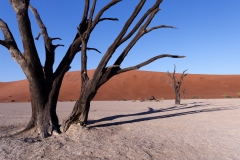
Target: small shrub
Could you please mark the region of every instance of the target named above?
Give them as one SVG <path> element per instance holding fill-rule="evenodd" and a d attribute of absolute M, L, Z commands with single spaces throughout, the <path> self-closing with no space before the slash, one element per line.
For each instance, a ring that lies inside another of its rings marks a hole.
<path fill-rule="evenodd" d="M 233 98 L 229 95 L 225 95 L 225 98 Z"/>
<path fill-rule="evenodd" d="M 196 99 L 200 98 L 196 95 L 192 97 L 192 99 Z"/>
<path fill-rule="evenodd" d="M 224 98 L 232 98 L 232 96 L 228 95 L 225 94 L 224 96 L 223 94 Z"/>
<path fill-rule="evenodd" d="M 150 100 L 155 100 L 157 99 L 153 96 L 151 96 L 148 100 L 152 101 Z"/>
<path fill-rule="evenodd" d="M 123 99 L 119 99 L 119 101 L 126 101 L 128 100 L 121 98 Z"/>

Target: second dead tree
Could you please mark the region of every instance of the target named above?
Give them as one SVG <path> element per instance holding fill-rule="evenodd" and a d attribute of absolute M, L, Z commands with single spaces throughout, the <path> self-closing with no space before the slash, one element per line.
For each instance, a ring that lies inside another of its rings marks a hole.
<path fill-rule="evenodd" d="M 112 0 L 96 14 L 95 18 L 93 17 L 96 4 L 97 0 L 93 1 L 91 9 L 90 10 L 89 4 L 90 0 L 85 0 L 85 7 L 83 15 L 82 24 L 89 24 L 85 26 L 87 29 L 83 32 L 79 32 L 79 37 L 81 41 L 81 84 L 81 94 L 68 118 L 64 120 L 61 127 L 62 131 L 66 132 L 70 125 L 77 123 L 84 127 L 87 125 L 88 116 L 90 108 L 90 102 L 95 96 L 99 88 L 110 79 L 114 76 L 129 71 L 138 69 L 158 59 L 167 57 L 172 58 L 184 58 L 185 56 L 172 55 L 168 54 L 164 54 L 158 55 L 136 65 L 130 66 L 125 68 L 121 68 L 122 63 L 132 48 L 142 36 L 156 29 L 165 28 L 174 28 L 176 27 L 163 25 L 148 27 L 154 17 L 160 9 L 159 7 L 163 0 L 155 0 L 155 2 L 140 18 L 135 25 L 133 22 L 139 14 L 144 6 L 146 0 L 139 1 L 134 10 L 124 25 L 116 38 L 110 46 L 103 56 L 96 69 L 94 73 L 92 78 L 88 78 L 87 67 L 87 54 L 86 49 L 88 45 L 88 40 L 90 36 L 92 31 L 98 22 L 105 20 L 118 20 L 115 18 L 101 18 L 102 14 L 110 8 L 121 1 L 119 0 Z M 113 55 L 118 48 L 125 42 L 128 43 L 116 60 L 112 65 L 107 65 Z"/>
<path fill-rule="evenodd" d="M 175 104 L 180 104 L 180 91 L 181 85 L 185 76 L 187 76 L 187 73 L 184 73 L 188 70 L 184 70 L 180 78 L 180 80 L 179 82 L 175 75 L 176 71 L 176 67 L 174 64 L 174 69 L 173 73 L 170 73 L 168 70 L 167 74 L 172 80 L 174 82 L 171 82 L 164 78 L 161 79 L 165 81 L 173 88 L 173 89 L 175 93 Z"/>

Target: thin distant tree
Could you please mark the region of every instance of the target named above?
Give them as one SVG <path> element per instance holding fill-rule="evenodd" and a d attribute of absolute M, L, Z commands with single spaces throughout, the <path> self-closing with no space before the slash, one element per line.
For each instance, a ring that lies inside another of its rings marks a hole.
<path fill-rule="evenodd" d="M 89 0 L 85 0 L 85 8 L 84 12 L 83 21 L 87 28 L 85 32 L 79 32 L 79 36 L 81 39 L 82 48 L 81 46 L 81 80 L 82 85 L 81 90 L 81 94 L 68 118 L 64 121 L 62 125 L 62 129 L 64 132 L 69 128 L 71 124 L 76 123 L 80 123 L 81 126 L 86 126 L 89 112 L 90 108 L 90 103 L 96 94 L 98 89 L 111 78 L 116 75 L 122 73 L 140 68 L 158 59 L 166 57 L 175 58 L 182 58 L 185 56 L 181 56 L 165 54 L 159 55 L 139 64 L 130 67 L 122 68 L 120 67 L 125 58 L 128 54 L 131 49 L 142 36 L 156 29 L 163 28 L 176 28 L 172 26 L 161 25 L 148 28 L 150 23 L 158 11 L 160 10 L 159 7 L 163 0 L 155 0 L 155 3 L 141 16 L 139 20 L 136 20 L 136 18 L 140 12 L 146 1 L 147 0 L 140 0 L 135 9 L 131 15 L 128 19 L 120 32 L 116 38 L 105 53 L 102 59 L 99 63 L 92 78 L 89 78 L 87 72 L 87 56 L 86 52 L 88 40 L 91 33 L 96 24 L 100 21 L 105 20 L 117 20 L 114 18 L 100 18 L 103 12 L 110 8 L 114 4 L 121 1 L 119 0 L 113 0 L 97 14 L 95 18 L 93 18 L 96 0 L 94 0 L 90 11 L 89 8 Z M 110 59 L 115 52 L 115 50 L 125 42 L 129 43 L 128 44 L 112 65 L 108 66 L 107 65 Z M 138 22 L 134 25 L 133 24 L 134 20 Z M 134 27 L 130 28 L 131 24 Z M 133 38 L 130 40 L 131 36 Z"/>
<path fill-rule="evenodd" d="M 182 99 L 185 99 L 186 98 L 186 94 L 188 90 L 185 88 L 183 89 L 182 90 L 183 95 L 182 93 Z"/>
<path fill-rule="evenodd" d="M 184 77 L 187 76 L 188 73 L 184 73 L 188 70 L 184 70 L 181 76 L 179 82 L 178 79 L 177 79 L 175 74 L 176 72 L 176 67 L 174 64 L 174 69 L 173 73 L 170 73 L 168 70 L 167 75 L 171 78 L 172 82 L 171 82 L 164 78 L 161 79 L 165 81 L 172 87 L 173 91 L 174 89 L 175 97 L 175 104 L 180 104 L 180 91 L 182 90 L 180 90 Z"/>

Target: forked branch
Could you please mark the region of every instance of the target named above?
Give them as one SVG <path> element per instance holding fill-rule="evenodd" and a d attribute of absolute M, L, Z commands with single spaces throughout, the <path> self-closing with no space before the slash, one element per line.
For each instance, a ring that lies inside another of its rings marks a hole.
<path fill-rule="evenodd" d="M 18 49 L 16 42 L 9 28 L 8 29 L 8 25 L 1 19 L 0 20 L 0 29 L 1 29 L 4 36 L 4 40 L 0 40 L 0 44 L 7 48 L 8 49 L 11 47 L 13 47 L 17 49 Z"/>
<path fill-rule="evenodd" d="M 9 28 L 8 29 L 8 25 L 1 19 L 0 20 L 0 29 L 1 29 L 4 36 L 4 40 L 0 40 L 0 44 L 5 47 L 9 50 L 12 56 L 17 62 L 22 68 L 26 63 L 26 62 L 23 57 L 22 54 L 18 48 L 18 47 L 14 38 Z"/>
<path fill-rule="evenodd" d="M 43 37 L 45 46 L 46 54 L 46 58 L 44 67 L 44 71 L 46 79 L 50 79 L 52 76 L 53 72 L 53 68 L 55 53 L 55 49 L 60 46 L 65 46 L 61 44 L 53 45 L 52 42 L 54 40 L 60 40 L 62 39 L 58 37 L 54 38 L 49 37 L 47 30 L 44 24 L 41 19 L 39 14 L 35 8 L 33 6 L 29 5 L 30 10 L 31 10 L 34 15 L 36 19 L 38 24 L 41 31 L 37 37 L 34 39 L 38 40 L 41 34 Z"/>
<path fill-rule="evenodd" d="M 136 7 L 132 14 L 128 19 L 120 32 L 114 41 L 108 49 L 107 51 L 100 62 L 97 68 L 95 73 L 94 73 L 93 77 L 99 78 L 102 76 L 99 73 L 103 72 L 108 62 L 117 48 L 118 48 L 122 39 L 126 33 L 128 29 L 134 20 L 141 10 L 144 5 L 146 1 L 147 0 L 141 0 Z M 118 64 L 113 64 L 116 65 L 120 65 Z"/>
<path fill-rule="evenodd" d="M 129 35 L 127 35 L 121 40 L 120 44 L 124 43 L 124 42 L 130 38 L 139 28 L 149 15 L 157 8 L 158 8 L 158 7 L 162 1 L 160 0 L 160 1 L 158 0 L 152 7 L 145 12 L 145 13 L 133 28 L 128 34 Z"/>
<path fill-rule="evenodd" d="M 138 32 L 135 36 L 130 42 L 115 62 L 114 65 L 120 65 L 123 61 L 124 59 L 128 54 L 131 49 L 143 35 L 150 32 L 155 29 L 164 28 L 174 28 L 176 27 L 163 25 L 153 27 L 149 29 L 147 29 L 148 25 L 149 25 L 156 14 L 159 10 L 159 7 L 158 7 L 161 2 L 162 1 L 157 1 L 152 8 L 151 8 L 146 12 L 133 29 L 128 35 L 121 40 L 120 44 L 124 42 L 131 37 L 134 32 L 140 27 L 138 31 Z M 147 19 L 144 24 L 141 27 L 140 26 L 142 22 L 143 23 L 146 18 L 148 18 Z"/>
<path fill-rule="evenodd" d="M 95 17 L 91 24 L 91 26 L 89 26 L 90 28 L 89 32 L 91 33 L 91 31 L 95 28 L 104 12 L 116 4 L 122 0 L 113 0 L 106 5 L 106 6 L 101 9 Z"/>

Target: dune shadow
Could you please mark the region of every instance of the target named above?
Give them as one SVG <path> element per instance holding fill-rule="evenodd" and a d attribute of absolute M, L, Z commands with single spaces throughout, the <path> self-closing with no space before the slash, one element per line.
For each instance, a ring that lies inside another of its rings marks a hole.
<path fill-rule="evenodd" d="M 90 128 L 99 127 L 104 127 L 118 125 L 124 124 L 131 123 L 146 121 L 158 119 L 168 118 L 180 116 L 195 114 L 201 113 L 212 112 L 228 110 L 239 109 L 240 107 L 240 106 L 219 107 L 213 108 L 204 109 L 200 109 L 200 107 L 205 107 L 211 104 L 196 105 L 198 104 L 191 106 L 187 106 L 187 104 L 183 104 L 182 106 L 175 106 L 167 108 L 156 110 L 152 109 L 154 108 L 149 107 L 148 111 L 130 114 L 123 114 L 106 117 L 96 120 L 89 120 L 88 125 L 92 125 L 88 127 Z M 110 121 L 115 119 L 133 116 L 138 116 L 149 115 L 162 112 L 177 111 L 184 110 L 187 109 L 194 109 L 196 110 L 181 112 L 168 114 L 150 117 L 146 117 L 129 120 L 122 121 L 118 122 L 106 122 L 108 123 L 94 125 L 94 124 L 99 122 Z"/>

